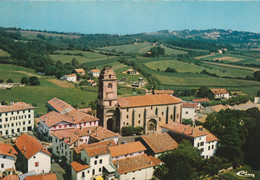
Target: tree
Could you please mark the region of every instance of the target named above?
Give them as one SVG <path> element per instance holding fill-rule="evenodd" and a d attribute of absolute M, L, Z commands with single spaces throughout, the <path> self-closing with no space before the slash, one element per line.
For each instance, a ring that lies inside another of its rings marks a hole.
<path fill-rule="evenodd" d="M 33 85 L 40 85 L 40 81 L 39 81 L 38 77 L 34 76 L 31 76 L 29 80 L 30 84 Z"/>
<path fill-rule="evenodd" d="M 255 73 L 254 71 L 254 78 L 256 81 L 260 81 L 260 71 L 256 71 Z"/>
<path fill-rule="evenodd" d="M 71 65 L 75 68 L 79 68 L 80 64 L 79 61 L 76 60 L 76 58 L 73 58 L 71 62 Z"/>
<path fill-rule="evenodd" d="M 13 83 L 15 82 L 11 79 L 9 79 L 5 82 L 9 83 Z"/>
<path fill-rule="evenodd" d="M 178 73 L 177 72 L 177 70 L 173 68 L 168 67 L 165 71 L 166 72 Z"/>
<path fill-rule="evenodd" d="M 258 90 L 257 93 L 257 97 L 260 97 L 260 90 Z M 1 82 L 0 81 L 0 83 L 1 83 Z"/>
<path fill-rule="evenodd" d="M 2 79 L 0 79 L 0 83 L 3 83 L 5 81 Z"/>
<path fill-rule="evenodd" d="M 21 84 L 28 85 L 29 81 L 30 80 L 26 77 L 22 77 L 21 80 Z"/>
<path fill-rule="evenodd" d="M 193 122 L 192 119 L 182 119 L 182 124 L 189 125 L 193 126 Z"/>
<path fill-rule="evenodd" d="M 201 98 L 207 97 L 209 89 L 207 86 L 201 86 L 198 91 L 197 96 L 199 97 L 203 97 Z"/>

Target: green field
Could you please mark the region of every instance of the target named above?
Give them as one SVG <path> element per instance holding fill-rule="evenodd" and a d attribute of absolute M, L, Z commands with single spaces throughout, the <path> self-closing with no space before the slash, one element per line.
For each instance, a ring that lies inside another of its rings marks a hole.
<path fill-rule="evenodd" d="M 93 52 L 84 51 L 72 50 L 60 50 L 55 52 L 60 54 L 55 55 L 55 54 L 50 55 L 51 58 L 55 61 L 60 61 L 64 63 L 71 62 L 72 59 L 74 58 L 81 63 L 91 62 L 96 61 L 101 61 L 109 59 L 114 58 L 114 56 L 108 56 Z M 83 55 L 84 56 L 75 55 L 79 53 Z M 66 55 L 66 53 L 72 54 L 70 55 Z"/>
<path fill-rule="evenodd" d="M 4 80 L 5 83 L 7 81 L 5 80 L 11 79 L 16 83 L 20 83 L 22 77 L 24 77 L 36 76 L 34 75 L 38 76 L 33 69 L 26 68 L 19 66 L 13 65 L 1 64 L 0 67 L 0 79 Z"/>
<path fill-rule="evenodd" d="M 203 63 L 201 66 L 196 65 L 192 63 L 185 62 L 176 60 L 158 59 L 145 59 L 147 60 L 143 60 L 143 63 L 150 68 L 154 70 L 160 69 L 160 71 L 165 71 L 165 69 L 169 67 L 172 68 L 176 69 L 178 72 L 183 73 L 189 72 L 190 73 L 199 73 L 204 70 L 205 70 L 211 73 L 214 73 L 220 76 L 239 77 L 253 76 L 254 71 L 250 70 L 234 68 L 230 67 L 224 67 L 220 65 L 216 65 Z"/>
<path fill-rule="evenodd" d="M 0 57 L 7 57 L 11 55 L 7 52 L 1 49 L 0 50 Z"/>
<path fill-rule="evenodd" d="M 144 43 L 140 43 L 127 45 L 115 46 L 110 46 L 102 48 L 99 49 L 104 50 L 105 50 L 109 51 L 116 50 L 116 52 L 123 52 L 127 54 L 130 53 L 138 53 L 143 54 L 150 50 L 150 48 L 155 47 L 150 43 L 146 42 Z M 177 54 L 187 54 L 187 52 L 175 49 L 170 48 L 163 46 L 161 46 L 165 49 L 165 53 L 166 55 Z"/>

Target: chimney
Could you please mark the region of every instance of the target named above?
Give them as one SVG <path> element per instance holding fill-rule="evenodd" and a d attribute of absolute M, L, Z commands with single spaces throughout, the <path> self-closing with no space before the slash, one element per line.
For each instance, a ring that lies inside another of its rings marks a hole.
<path fill-rule="evenodd" d="M 89 134 L 91 134 L 91 127 L 88 131 Z"/>
<path fill-rule="evenodd" d="M 75 120 L 73 116 L 72 119 L 73 123 Z"/>
<path fill-rule="evenodd" d="M 116 167 L 119 168 L 119 160 L 117 159 L 116 163 Z"/>
<path fill-rule="evenodd" d="M 194 135 L 194 127 L 192 130 L 192 135 Z"/>
<path fill-rule="evenodd" d="M 69 144 L 71 142 L 71 138 L 69 136 L 68 140 Z"/>

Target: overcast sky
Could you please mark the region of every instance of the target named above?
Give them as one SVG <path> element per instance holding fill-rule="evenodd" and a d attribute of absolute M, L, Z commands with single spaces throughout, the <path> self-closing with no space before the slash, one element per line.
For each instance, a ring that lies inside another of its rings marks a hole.
<path fill-rule="evenodd" d="M 127 34 L 145 32 L 151 32 L 160 30 L 207 29 L 216 28 L 256 32 L 260 33 L 260 1 L 231 1 L 227 2 L 219 1 L 154 1 L 132 1 L 128 0 L 122 1 L 117 0 L 113 1 L 86 1 L 82 0 L 58 1 L 2 1 L 0 3 L 0 26 L 7 27 L 19 27 L 25 29 L 30 29 L 69 32 L 92 33 Z"/>

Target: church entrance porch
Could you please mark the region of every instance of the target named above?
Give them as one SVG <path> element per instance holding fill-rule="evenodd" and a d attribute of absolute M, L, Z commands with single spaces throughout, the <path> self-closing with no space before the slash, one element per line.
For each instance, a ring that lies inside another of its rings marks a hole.
<path fill-rule="evenodd" d="M 154 119 L 150 119 L 147 124 L 147 133 L 153 133 L 157 131 L 157 121 Z"/>

